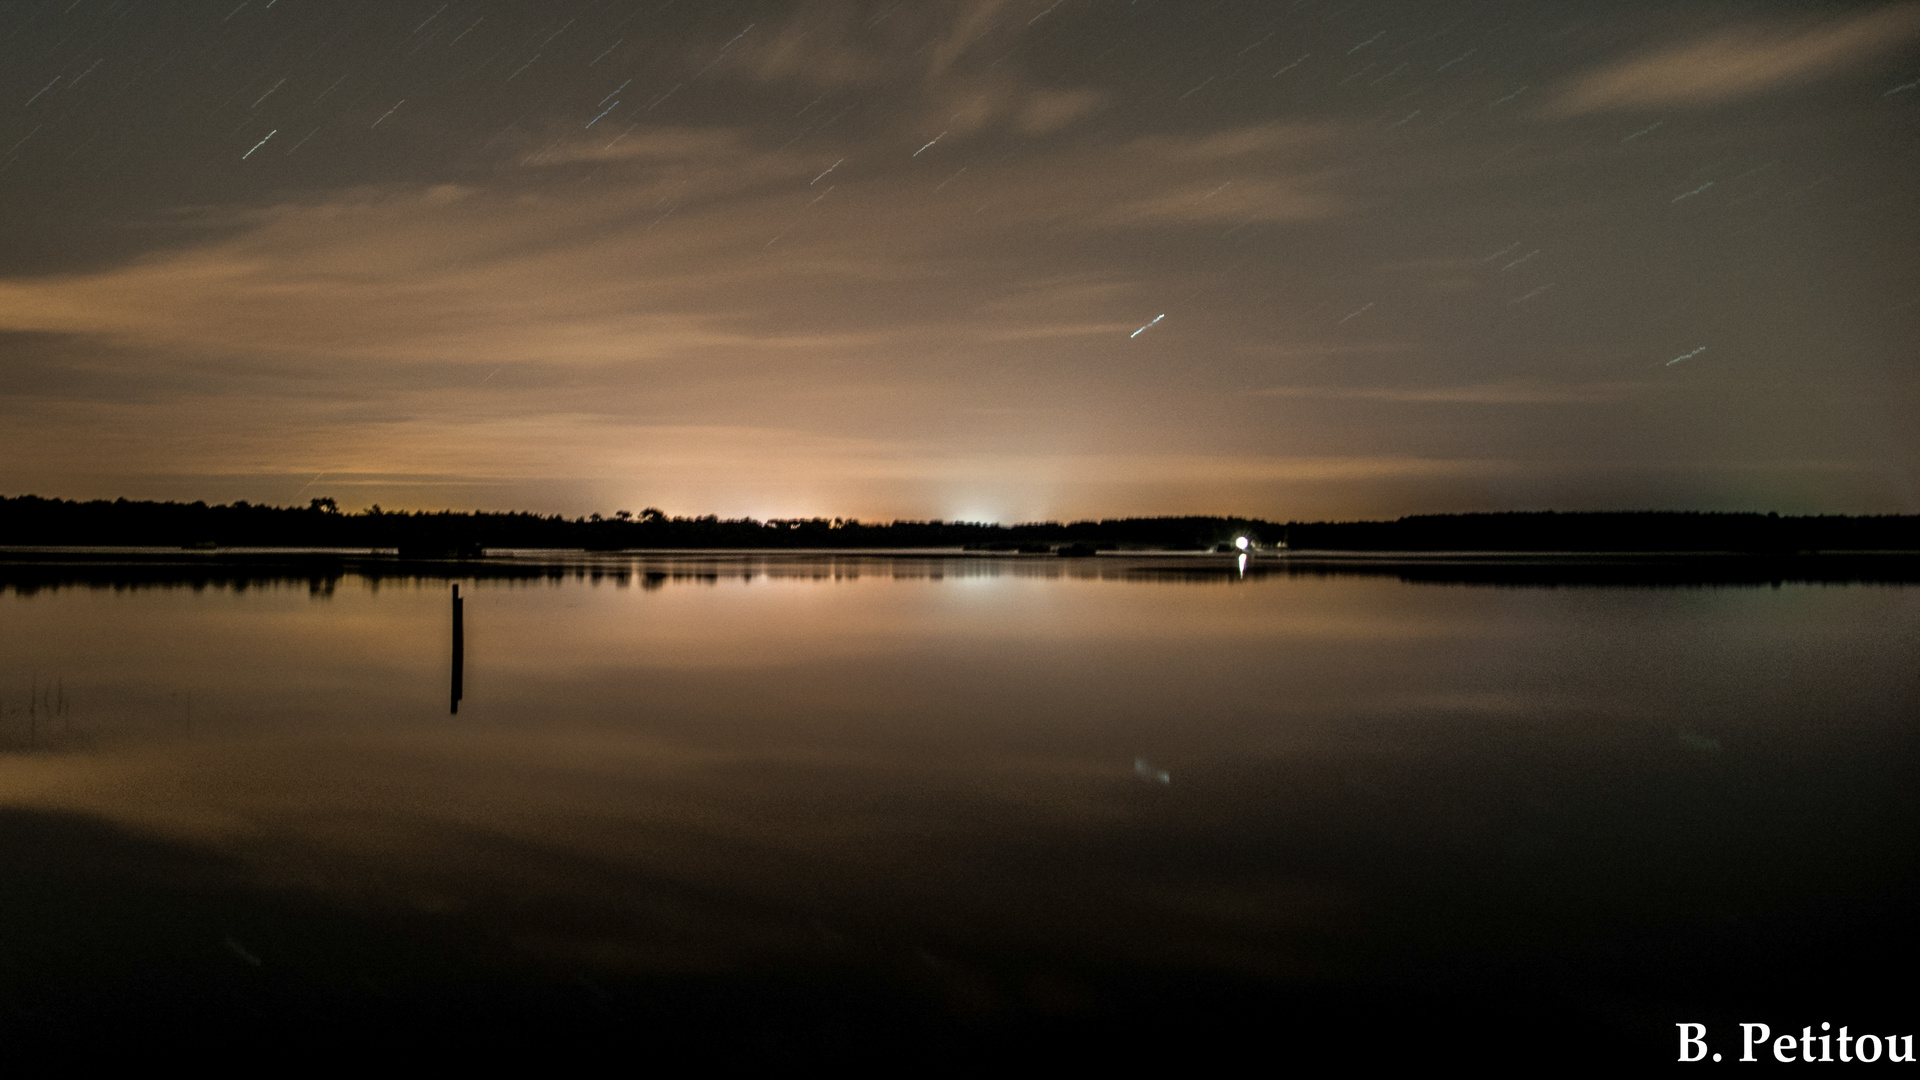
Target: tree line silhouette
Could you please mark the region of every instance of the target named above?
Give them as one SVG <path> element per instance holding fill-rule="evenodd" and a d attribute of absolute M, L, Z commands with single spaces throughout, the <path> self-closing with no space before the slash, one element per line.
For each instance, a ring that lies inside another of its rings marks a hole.
<path fill-rule="evenodd" d="M 670 516 L 657 509 L 570 518 L 524 512 L 388 512 L 376 505 L 357 513 L 342 512 L 331 497 L 314 498 L 305 507 L 281 507 L 237 501 L 223 504 L 114 500 L 74 501 L 26 496 L 0 498 L 0 544 L 209 548 L 242 547 L 393 548 L 404 556 L 474 556 L 489 548 L 556 548 L 602 550 L 637 548 L 896 548 L 965 547 L 977 550 L 1088 553 L 1102 549 L 1209 550 L 1245 537 L 1256 546 L 1335 551 L 1694 552 L 1920 551 L 1920 515 L 1783 517 L 1776 514 L 1669 512 L 1517 512 L 1410 516 L 1391 521 L 1278 523 L 1252 518 L 1207 515 L 1007 524 L 932 520 L 870 523 L 848 518 L 771 519 Z"/>
<path fill-rule="evenodd" d="M 1289 524 L 1285 536 L 1292 548 L 1358 551 L 1419 551 L 1604 552 L 1730 552 L 1775 554 L 1826 551 L 1920 551 L 1920 515 L 1846 516 L 1782 516 L 1775 513 L 1629 512 L 1562 512 L 1547 511 L 1408 516 L 1393 521 Z"/>

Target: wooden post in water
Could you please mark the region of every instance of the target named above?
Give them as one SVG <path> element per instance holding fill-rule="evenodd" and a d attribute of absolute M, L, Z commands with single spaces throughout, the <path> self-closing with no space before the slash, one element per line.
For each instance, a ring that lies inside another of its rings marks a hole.
<path fill-rule="evenodd" d="M 452 629 L 451 648 L 452 652 L 450 702 L 450 714 L 456 714 L 463 694 L 464 643 L 463 624 L 463 601 L 460 595 L 460 586 L 456 582 L 452 587 L 452 600 L 451 605 Z"/>

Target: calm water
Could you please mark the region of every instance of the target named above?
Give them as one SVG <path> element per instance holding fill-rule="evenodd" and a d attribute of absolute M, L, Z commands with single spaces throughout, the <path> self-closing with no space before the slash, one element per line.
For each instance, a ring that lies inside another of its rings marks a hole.
<path fill-rule="evenodd" d="M 1202 1029 L 1282 1038 L 1289 1023 L 1338 1032 L 1524 1015 L 1592 1051 L 1665 1062 L 1676 1021 L 1911 1027 L 1913 998 L 1865 988 L 1868 972 L 1912 964 L 1920 587 L 1872 585 L 1672 588 L 1443 586 L 1380 577 L 1221 573 L 1223 562 L 750 556 L 604 558 L 532 577 L 465 579 L 465 700 L 449 715 L 449 581 L 433 577 L 18 589 L 0 595 L 0 799 L 9 818 L 5 1003 L 13 1022 L 76 1024 L 74 1014 L 150 1015 L 161 998 L 249 1002 L 258 1022 L 329 1024 L 395 1012 L 442 1024 L 499 1010 L 624 1031 L 672 1015 L 678 1031 L 992 1055 L 1007 1047 L 1148 1035 L 1142 1052 Z"/>

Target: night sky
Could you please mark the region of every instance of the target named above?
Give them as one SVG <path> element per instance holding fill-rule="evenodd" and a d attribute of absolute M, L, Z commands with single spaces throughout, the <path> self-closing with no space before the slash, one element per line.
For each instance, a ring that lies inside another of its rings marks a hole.
<path fill-rule="evenodd" d="M 1308 520 L 1472 509 L 1653 509 L 1920 512 L 1920 4 L 1066 0 L 821 2 L 424 0 L 11 0 L 0 12 L 0 493 L 366 506 L 742 515 L 1001 520 L 1193 512 Z"/>

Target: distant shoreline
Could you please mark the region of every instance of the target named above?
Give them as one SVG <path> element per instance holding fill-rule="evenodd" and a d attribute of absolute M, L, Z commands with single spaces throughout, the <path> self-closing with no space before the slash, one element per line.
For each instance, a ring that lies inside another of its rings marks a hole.
<path fill-rule="evenodd" d="M 215 552 L 235 549 L 392 550 L 405 558 L 469 558 L 497 549 L 598 551 L 671 550 L 894 550 L 962 548 L 986 553 L 1090 555 L 1097 551 L 1312 551 L 1354 553 L 1700 554 L 1721 553 L 1779 556 L 1813 553 L 1920 552 L 1920 515 L 1826 516 L 1658 511 L 1469 513 L 1410 516 L 1390 521 L 1286 522 L 1231 516 L 1145 517 L 1010 524 L 932 520 L 870 523 L 848 518 L 773 519 L 668 516 L 657 509 L 573 518 L 516 512 L 340 512 L 331 499 L 316 498 L 306 507 L 102 500 L 79 502 L 27 496 L 0 499 L 0 546 L 176 549 Z"/>

